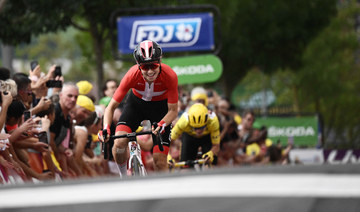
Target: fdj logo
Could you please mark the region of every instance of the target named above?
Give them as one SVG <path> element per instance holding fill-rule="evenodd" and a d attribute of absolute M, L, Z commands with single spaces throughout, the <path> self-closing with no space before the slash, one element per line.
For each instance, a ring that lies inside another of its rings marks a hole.
<path fill-rule="evenodd" d="M 148 20 L 134 21 L 130 41 L 130 48 L 134 48 L 139 43 L 144 40 L 153 40 L 161 44 L 162 47 L 185 47 L 194 45 L 197 41 L 199 37 L 200 30 L 201 24 L 201 18 L 187 18 L 183 19 L 172 19 L 152 20 Z"/>

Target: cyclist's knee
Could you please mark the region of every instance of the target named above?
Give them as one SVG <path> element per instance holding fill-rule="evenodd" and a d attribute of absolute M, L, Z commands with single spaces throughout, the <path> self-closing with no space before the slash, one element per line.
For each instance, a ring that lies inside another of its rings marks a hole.
<path fill-rule="evenodd" d="M 119 148 L 123 149 L 121 148 L 126 148 L 128 144 L 128 139 L 124 138 L 119 138 L 121 139 L 115 139 L 114 142 L 114 148 Z"/>

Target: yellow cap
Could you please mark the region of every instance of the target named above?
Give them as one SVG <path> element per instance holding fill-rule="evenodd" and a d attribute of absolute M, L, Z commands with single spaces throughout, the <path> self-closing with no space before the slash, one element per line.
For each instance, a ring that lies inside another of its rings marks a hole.
<path fill-rule="evenodd" d="M 242 120 L 241 116 L 237 114 L 235 114 L 234 119 L 235 121 L 238 125 L 241 124 Z"/>
<path fill-rule="evenodd" d="M 80 81 L 76 83 L 77 86 L 79 90 L 79 94 L 81 95 L 85 95 L 89 93 L 92 90 L 93 86 L 90 82 L 83 80 L 85 81 Z"/>
<path fill-rule="evenodd" d="M 197 93 L 199 94 L 195 94 L 192 96 L 192 100 L 194 101 L 198 100 L 202 100 L 204 101 L 204 105 L 207 106 L 208 104 L 208 100 L 207 95 L 202 93 Z"/>
<path fill-rule="evenodd" d="M 92 112 L 96 111 L 95 110 L 95 107 L 93 101 L 88 97 L 84 95 L 79 95 L 77 99 L 76 105 L 77 103 L 77 105 L 82 107 Z"/>

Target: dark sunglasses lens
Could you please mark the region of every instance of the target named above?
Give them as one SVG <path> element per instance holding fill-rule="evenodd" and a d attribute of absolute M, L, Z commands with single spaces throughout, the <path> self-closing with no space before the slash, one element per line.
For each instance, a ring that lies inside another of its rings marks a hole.
<path fill-rule="evenodd" d="M 159 67 L 159 64 L 155 63 L 151 63 L 153 64 L 144 64 L 140 66 L 141 69 L 145 71 L 147 71 L 151 69 L 152 70 L 153 70 Z"/>
<path fill-rule="evenodd" d="M 205 124 L 205 126 L 197 128 L 193 128 L 196 130 L 201 130 L 205 128 L 206 126 Z"/>

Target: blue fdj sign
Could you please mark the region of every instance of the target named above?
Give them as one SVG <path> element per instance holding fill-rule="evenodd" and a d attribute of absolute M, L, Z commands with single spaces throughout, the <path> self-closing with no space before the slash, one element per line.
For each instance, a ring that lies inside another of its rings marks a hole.
<path fill-rule="evenodd" d="M 137 44 L 144 40 L 153 40 L 159 43 L 164 51 L 185 51 L 212 50 L 216 47 L 214 46 L 213 25 L 213 18 L 211 13 L 195 13 L 197 14 L 175 15 L 145 16 L 131 16 L 121 17 L 117 19 L 118 35 L 118 48 L 121 54 L 132 53 Z"/>

